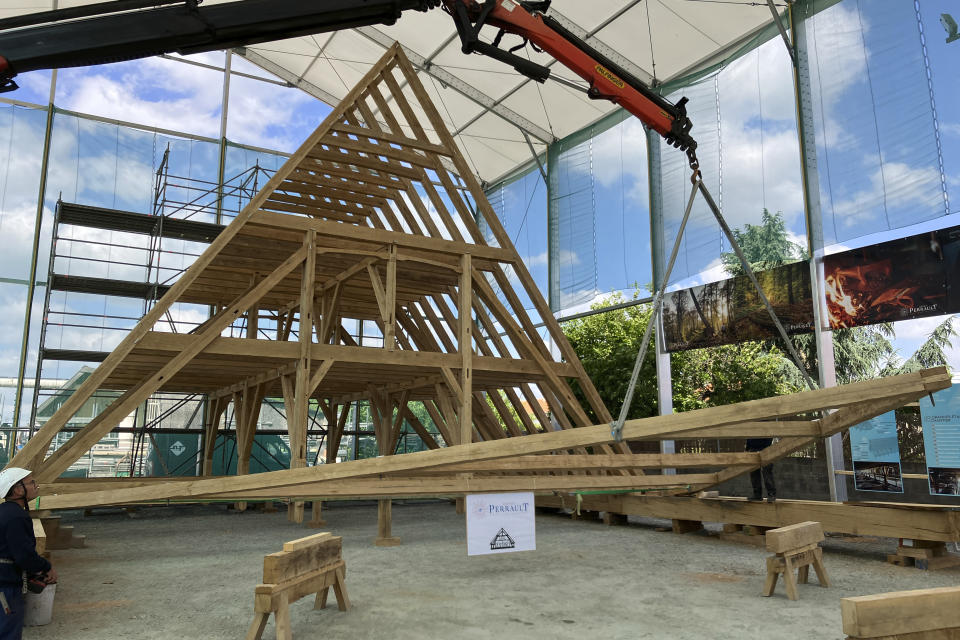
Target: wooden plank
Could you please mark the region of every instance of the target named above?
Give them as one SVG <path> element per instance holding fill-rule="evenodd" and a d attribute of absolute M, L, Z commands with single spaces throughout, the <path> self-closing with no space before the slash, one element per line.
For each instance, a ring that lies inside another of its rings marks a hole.
<path fill-rule="evenodd" d="M 855 637 L 864 638 L 921 632 L 960 627 L 960 587 L 941 587 L 937 588 L 895 592 L 855 597 L 841 598 L 841 614 L 844 633 Z"/>
<path fill-rule="evenodd" d="M 286 542 L 283 545 L 283 551 L 290 552 L 299 551 L 321 543 L 332 537 L 332 534 L 328 532 L 323 532 Z"/>
<path fill-rule="evenodd" d="M 550 471 L 631 468 L 702 468 L 714 466 L 727 466 L 737 464 L 750 465 L 759 459 L 759 454 L 752 452 L 736 452 L 734 453 L 702 454 L 601 454 L 579 455 L 530 455 L 484 461 L 469 462 L 435 467 L 423 471 L 417 470 L 403 473 L 405 475 L 423 473 L 479 472 L 525 471 Z"/>
<path fill-rule="evenodd" d="M 473 270 L 471 254 L 467 253 L 461 257 L 461 277 L 459 289 L 459 312 L 458 349 L 461 359 L 461 368 L 458 393 L 461 400 L 459 415 L 460 425 L 460 444 L 468 443 L 472 441 L 473 421 L 472 411 L 473 393 L 473 366 L 472 362 L 473 350 L 472 290 Z"/>
<path fill-rule="evenodd" d="M 296 550 L 285 550 L 264 556 L 263 582 L 273 584 L 281 583 L 295 579 L 304 574 L 324 568 L 341 560 L 342 546 L 342 537 L 330 535 L 317 540 L 306 546 L 300 545 Z"/>
<path fill-rule="evenodd" d="M 765 535 L 766 549 L 773 553 L 783 553 L 813 544 L 814 545 L 824 540 L 823 530 L 820 522 L 806 521 L 784 527 L 768 530 Z"/>
<path fill-rule="evenodd" d="M 306 596 L 319 592 L 328 587 L 333 586 L 336 579 L 337 573 L 345 570 L 345 564 L 343 559 L 286 582 L 278 584 L 259 584 L 255 589 L 255 612 L 278 612 L 281 608 L 281 602 L 288 604 L 296 601 Z M 290 616 L 288 610 L 286 616 Z"/>
<path fill-rule="evenodd" d="M 46 552 L 47 546 L 47 535 L 43 526 L 41 518 L 32 518 L 32 527 L 36 542 L 35 548 L 37 555 L 42 555 Z"/>
<path fill-rule="evenodd" d="M 416 367 L 445 367 L 458 369 L 462 363 L 459 353 L 417 352 L 406 352 L 399 350 L 389 353 L 383 350 L 366 347 L 312 343 L 310 356 L 313 361 L 333 360 L 366 364 L 379 364 Z M 258 358 L 296 360 L 299 352 L 297 344 L 287 341 L 248 340 L 240 338 L 229 338 L 217 337 L 210 341 L 201 351 L 204 355 L 217 356 L 241 356 L 246 359 Z M 527 376 L 535 376 L 542 371 L 536 362 L 526 359 L 507 359 L 477 356 L 472 359 L 474 372 L 521 373 Z M 155 332 L 146 335 L 139 348 L 143 351 L 155 352 L 163 355 L 180 353 L 192 343 L 192 335 Z M 569 363 L 549 363 L 551 370 L 558 376 L 566 375 L 573 369 Z"/>
<path fill-rule="evenodd" d="M 350 230 L 349 236 L 352 241 L 361 241 L 380 245 L 394 243 L 402 247 L 429 250 L 447 254 L 462 255 L 468 251 L 476 257 L 512 264 L 516 259 L 516 253 L 496 247 L 466 243 L 461 240 L 449 240 L 439 237 L 421 236 L 399 232 L 353 226 Z M 339 238 L 344 232 L 344 223 L 330 222 L 266 211 L 261 211 L 251 220 L 251 224 L 280 229 L 303 230 L 313 229 L 321 236 Z"/>

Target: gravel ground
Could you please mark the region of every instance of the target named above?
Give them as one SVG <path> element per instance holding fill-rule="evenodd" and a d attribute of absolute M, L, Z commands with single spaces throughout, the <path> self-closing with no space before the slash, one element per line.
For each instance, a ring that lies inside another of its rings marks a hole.
<path fill-rule="evenodd" d="M 537 551 L 491 556 L 467 557 L 463 519 L 448 502 L 395 502 L 393 532 L 404 539 L 401 547 L 375 548 L 376 503 L 327 503 L 323 508 L 329 531 L 342 536 L 352 610 L 343 614 L 334 607 L 314 612 L 310 596 L 291 606 L 293 637 L 303 639 L 542 638 L 546 639 L 621 638 L 717 639 L 770 638 L 842 639 L 839 599 L 843 597 L 957 584 L 960 568 L 929 572 L 886 564 L 885 555 L 896 548 L 896 540 L 876 538 L 827 538 L 823 561 L 835 586 L 820 589 L 811 570 L 811 585 L 799 585 L 800 601 L 788 601 L 781 582 L 774 598 L 761 598 L 767 554 L 762 548 L 719 539 L 716 524 L 701 532 L 678 535 L 660 530 L 668 521 L 631 517 L 629 526 L 609 526 L 552 514 L 537 514 Z M 53 552 L 60 577 L 52 624 L 25 629 L 25 640 L 242 639 L 253 618 L 253 591 L 261 576 L 263 555 L 282 549 L 282 543 L 317 531 L 286 521 L 286 513 L 232 512 L 222 506 L 145 507 L 131 515 L 119 510 L 104 510 L 85 517 L 79 512 L 64 513 L 62 522 L 87 538 L 87 548 Z M 275 636 L 272 618 L 263 638 Z"/>

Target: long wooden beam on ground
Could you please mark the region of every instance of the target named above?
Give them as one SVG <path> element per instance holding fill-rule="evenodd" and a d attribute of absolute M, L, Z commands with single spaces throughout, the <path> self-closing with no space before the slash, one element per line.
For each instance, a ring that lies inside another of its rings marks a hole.
<path fill-rule="evenodd" d="M 462 463 L 594 446 L 612 442 L 609 426 L 605 424 L 492 441 L 467 444 L 429 451 L 292 470 L 263 473 L 253 477 L 196 480 L 189 483 L 169 483 L 155 486 L 89 493 L 85 497 L 88 506 L 247 491 L 407 471 L 449 464 Z M 950 386 L 950 375 L 943 367 L 935 369 L 878 380 L 713 408 L 627 421 L 623 433 L 625 439 L 648 438 L 657 435 L 677 434 L 707 425 L 735 424 L 740 421 L 780 417 L 821 409 L 858 405 L 857 421 L 888 411 L 881 400 L 894 396 L 898 398 L 916 398 Z M 821 435 L 826 436 L 843 428 L 843 423 L 837 419 Z M 635 488 L 644 487 L 645 476 L 635 476 L 632 481 Z M 47 500 L 56 504 L 58 497 L 50 496 Z M 832 420 L 831 415 L 820 422 Z"/>
<path fill-rule="evenodd" d="M 960 512 L 951 507 L 897 503 L 839 503 L 835 502 L 779 499 L 774 503 L 748 501 L 743 498 L 724 498 L 666 497 L 623 495 L 583 495 L 581 509 L 638 516 L 771 527 L 780 527 L 806 521 L 820 522 L 825 531 L 854 534 L 936 541 L 960 541 Z M 570 507 L 572 503 L 570 497 L 537 497 L 537 506 Z"/>
<path fill-rule="evenodd" d="M 389 498 L 394 497 L 459 496 L 471 493 L 514 491 L 548 492 L 582 490 L 632 490 L 636 476 L 533 475 L 465 477 L 461 475 L 380 479 L 366 478 L 305 483 L 280 487 L 263 487 L 205 495 L 191 495 L 191 499 L 208 499 L 234 501 L 289 498 L 294 500 L 363 497 Z M 86 502 L 86 493 L 67 493 L 60 495 L 41 498 L 40 503 L 43 509 L 64 509 L 91 506 Z M 642 476 L 650 487 L 666 487 L 689 486 L 683 476 L 673 475 Z M 690 481 L 700 483 L 712 481 L 717 474 L 691 474 Z M 343 462 L 330 466 L 343 466 Z M 110 504 L 127 504 L 122 501 Z M 179 482 L 181 486 L 189 483 Z"/>

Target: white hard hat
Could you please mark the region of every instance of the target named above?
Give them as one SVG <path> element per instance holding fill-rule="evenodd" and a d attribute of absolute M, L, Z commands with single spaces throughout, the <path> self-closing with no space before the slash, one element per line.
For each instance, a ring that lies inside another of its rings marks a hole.
<path fill-rule="evenodd" d="M 0 498 L 5 497 L 14 485 L 28 476 L 32 473 L 30 470 L 16 467 L 8 467 L 0 471 Z"/>

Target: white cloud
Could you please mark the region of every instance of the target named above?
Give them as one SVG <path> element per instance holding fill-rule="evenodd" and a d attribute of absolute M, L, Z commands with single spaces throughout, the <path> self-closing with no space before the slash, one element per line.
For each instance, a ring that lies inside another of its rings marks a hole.
<path fill-rule="evenodd" d="M 668 287 L 669 291 L 688 288 L 726 279 L 730 277 L 723 265 L 722 260 L 718 257 L 709 263 L 709 265 L 699 273 L 689 277 L 679 280 L 674 280 L 672 277 Z"/>
<path fill-rule="evenodd" d="M 73 70 L 61 84 L 62 94 L 57 96 L 60 104 L 68 109 L 153 126 L 211 136 L 218 136 L 222 93 L 222 76 L 213 71 L 160 58 L 149 58 L 120 64 Z"/>
<path fill-rule="evenodd" d="M 913 168 L 903 163 L 893 162 L 885 162 L 871 174 L 869 187 L 856 192 L 851 196 L 843 200 L 833 201 L 834 217 L 840 219 L 843 225 L 848 228 L 859 225 L 876 217 L 878 207 L 885 207 L 892 209 L 915 203 L 929 202 L 931 192 L 940 191 L 940 173 L 935 167 L 923 167 Z"/>
<path fill-rule="evenodd" d="M 594 138 L 592 149 L 592 166 L 596 180 L 605 187 L 613 186 L 622 178 L 624 182 L 624 192 L 628 198 L 645 207 L 648 203 L 648 165 L 646 149 L 646 134 L 640 120 L 631 117 L 619 125 Z"/>
<path fill-rule="evenodd" d="M 319 122 L 306 121 L 297 115 L 297 110 L 301 105 L 316 100 L 300 90 L 263 83 L 255 80 L 234 76 L 231 80 L 231 92 L 228 116 L 231 139 L 235 138 L 241 142 L 267 148 L 291 151 L 299 147 L 308 134 L 314 130 Z"/>
<path fill-rule="evenodd" d="M 59 83 L 58 104 L 67 109 L 150 126 L 219 138 L 223 87 L 222 74 L 215 71 L 162 58 L 148 58 L 118 64 L 70 70 Z M 317 124 L 298 115 L 299 107 L 316 99 L 303 92 L 238 76 L 231 78 L 231 91 L 228 115 L 231 140 L 272 149 L 294 150 Z M 222 64 L 222 54 L 217 53 L 217 64 Z"/>
<path fill-rule="evenodd" d="M 917 340 L 921 343 L 927 339 L 932 331 L 944 321 L 944 317 L 933 317 L 897 322 L 895 326 L 896 335 L 899 340 Z M 907 357 L 912 354 L 906 354 Z"/>
<path fill-rule="evenodd" d="M 525 257 L 521 256 L 528 268 L 539 266 L 547 265 L 549 260 L 548 252 L 545 251 L 535 255 Z"/>
<path fill-rule="evenodd" d="M 948 134 L 953 136 L 960 137 L 960 123 L 947 123 L 941 122 L 939 125 L 941 132 Z"/>

